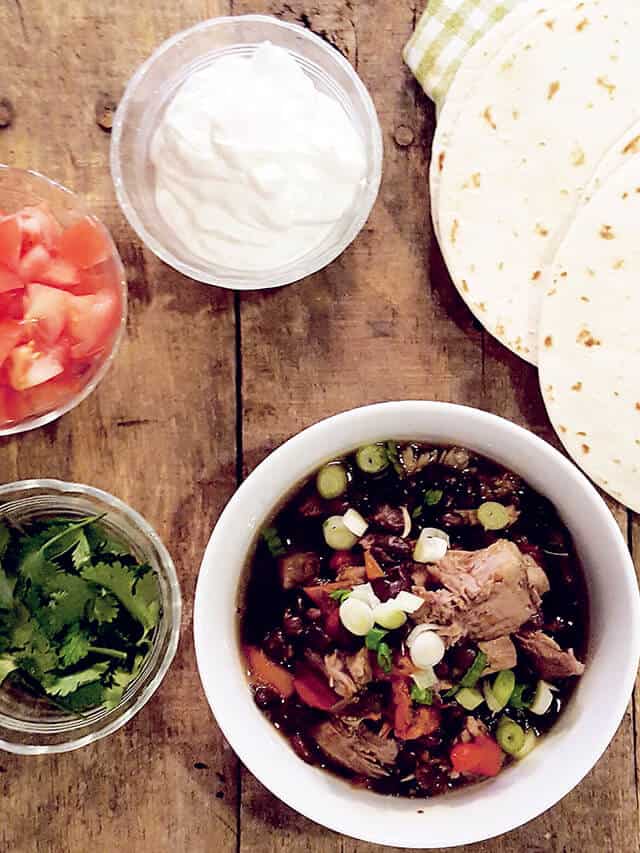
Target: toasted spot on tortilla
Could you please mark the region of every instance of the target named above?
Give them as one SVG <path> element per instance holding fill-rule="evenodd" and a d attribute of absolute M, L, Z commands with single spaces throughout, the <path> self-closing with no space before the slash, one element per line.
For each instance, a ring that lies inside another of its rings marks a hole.
<path fill-rule="evenodd" d="M 467 281 L 463 279 L 461 283 L 461 286 L 464 292 L 468 292 L 469 291 L 469 287 Z"/>
<path fill-rule="evenodd" d="M 547 335 L 544 340 L 544 346 L 548 348 L 552 347 L 553 341 L 552 337 L 551 335 Z"/>
<path fill-rule="evenodd" d="M 554 81 L 549 85 L 547 97 L 547 100 L 551 100 L 555 95 L 558 91 L 560 87 L 559 81 Z"/>
<path fill-rule="evenodd" d="M 624 192 L 622 195 L 622 199 L 625 200 L 629 197 L 629 193 L 628 192 Z"/>
<path fill-rule="evenodd" d="M 636 136 L 623 148 L 622 153 L 625 155 L 631 153 L 637 153 L 640 149 L 640 134 Z"/>
<path fill-rule="evenodd" d="M 635 406 L 636 410 L 640 411 L 640 402 L 636 402 Z"/>
<path fill-rule="evenodd" d="M 635 440 L 636 445 L 640 446 L 640 440 L 638 439 Z"/>
<path fill-rule="evenodd" d="M 582 32 L 585 28 L 589 23 L 588 19 L 584 17 L 576 26 L 576 30 Z"/>
<path fill-rule="evenodd" d="M 547 292 L 547 296 L 552 296 L 556 295 L 557 291 L 557 288 L 552 288 L 548 291 Z"/>
<path fill-rule="evenodd" d="M 600 235 L 603 239 L 610 240 L 615 238 L 612 227 L 609 225 L 603 225 L 600 230 Z"/>
<path fill-rule="evenodd" d="M 471 182 L 475 188 L 481 187 L 480 186 L 481 180 L 480 173 L 477 172 L 471 175 Z"/>
<path fill-rule="evenodd" d="M 560 192 L 561 195 L 565 197 L 566 197 L 569 195 L 569 191 L 566 189 L 561 189 Z"/>
<path fill-rule="evenodd" d="M 505 72 L 509 70 L 513 67 L 514 62 L 513 59 L 509 59 L 504 62 L 501 67 L 501 72 Z"/>
<path fill-rule="evenodd" d="M 536 270 L 532 275 L 532 280 L 534 281 L 538 280 L 541 276 L 541 272 L 540 270 Z"/>
<path fill-rule="evenodd" d="M 619 397 L 620 395 L 621 394 L 617 391 L 614 391 L 614 396 Z"/>
<path fill-rule="evenodd" d="M 568 274 L 567 271 L 564 271 L 560 273 L 560 277 L 567 277 Z"/>
<path fill-rule="evenodd" d="M 567 428 L 565 426 L 561 425 L 559 425 L 558 428 L 560 432 L 565 433 L 567 432 Z"/>
<path fill-rule="evenodd" d="M 586 271 L 589 276 L 594 277 L 595 277 L 595 271 L 591 268 L 587 267 Z"/>
<path fill-rule="evenodd" d="M 491 107 L 488 106 L 483 113 L 483 117 L 492 128 L 494 130 L 498 129 L 497 128 L 492 115 L 491 111 Z"/>
<path fill-rule="evenodd" d="M 589 330 L 585 328 L 583 328 L 578 335 L 576 339 L 576 342 L 590 348 L 594 346 L 601 346 L 601 341 L 593 336 Z"/>
<path fill-rule="evenodd" d="M 517 109 L 513 109 L 512 112 L 512 116 L 514 120 L 517 120 L 519 118 L 520 114 L 518 110 Z"/>
<path fill-rule="evenodd" d="M 532 44 L 530 43 L 526 43 L 528 44 L 525 44 L 523 49 L 526 51 L 531 50 L 532 46 Z"/>
<path fill-rule="evenodd" d="M 619 458 L 615 458 L 612 460 L 614 464 L 621 464 L 621 460 Z"/>
<path fill-rule="evenodd" d="M 498 270 L 503 270 L 504 266 L 504 262 L 502 261 L 501 260 L 498 264 Z"/>
<path fill-rule="evenodd" d="M 613 267 L 614 270 L 618 270 L 623 268 L 624 264 L 624 259 L 618 259 L 618 260 L 614 262 Z"/>
<path fill-rule="evenodd" d="M 505 333 L 505 327 L 500 322 L 496 327 L 496 333 L 502 337 Z"/>
<path fill-rule="evenodd" d="M 545 20 L 545 25 L 548 29 L 552 30 L 554 29 L 555 21 L 554 19 L 550 19 L 546 21 Z"/>
<path fill-rule="evenodd" d="M 580 297 L 580 300 L 586 303 L 588 303 L 590 302 L 590 298 L 584 295 Z"/>
<path fill-rule="evenodd" d="M 571 152 L 571 161 L 574 166 L 579 166 L 585 164 L 585 154 L 582 148 L 577 144 Z"/>
<path fill-rule="evenodd" d="M 580 391 L 582 388 L 582 383 L 581 381 L 577 381 L 574 385 L 571 386 L 571 390 L 576 391 Z"/>
<path fill-rule="evenodd" d="M 613 95 L 616 89 L 616 85 L 607 80 L 606 76 L 601 76 L 596 79 L 596 83 L 601 87 L 606 89 L 610 97 L 613 98 Z"/>
<path fill-rule="evenodd" d="M 484 302 L 480 302 L 479 304 L 478 302 L 478 307 L 481 311 L 485 311 L 487 310 L 486 303 Z"/>
<path fill-rule="evenodd" d="M 575 433 L 577 434 L 576 435 L 583 437 L 586 437 L 587 433 L 583 431 L 579 431 Z"/>
<path fill-rule="evenodd" d="M 452 245 L 455 245 L 457 237 L 457 233 L 459 225 L 458 219 L 454 219 L 451 228 L 450 237 Z"/>
<path fill-rule="evenodd" d="M 438 165 L 439 171 L 442 171 L 443 169 L 446 153 L 445 151 L 441 151 L 438 157 Z"/>
<path fill-rule="evenodd" d="M 582 450 L 584 454 L 588 454 L 590 451 L 590 446 L 588 445 L 583 443 L 581 446 Z"/>
<path fill-rule="evenodd" d="M 549 232 L 548 229 L 543 226 L 539 223 L 536 223 L 535 230 L 537 234 L 544 237 L 548 236 Z"/>

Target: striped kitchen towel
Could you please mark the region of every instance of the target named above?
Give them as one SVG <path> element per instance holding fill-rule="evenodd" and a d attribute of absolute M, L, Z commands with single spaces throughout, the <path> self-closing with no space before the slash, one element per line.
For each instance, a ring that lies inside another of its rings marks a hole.
<path fill-rule="evenodd" d="M 420 19 L 413 35 L 405 47 L 403 54 L 405 60 L 426 93 L 440 109 L 450 85 L 467 50 L 496 23 L 502 19 L 516 4 L 519 0 L 428 0 L 428 5 Z"/>

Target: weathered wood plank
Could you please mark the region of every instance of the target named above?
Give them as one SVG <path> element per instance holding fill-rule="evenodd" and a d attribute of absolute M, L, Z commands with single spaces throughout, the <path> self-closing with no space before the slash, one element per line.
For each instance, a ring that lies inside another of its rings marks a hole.
<path fill-rule="evenodd" d="M 109 136 L 96 125 L 95 106 L 100 93 L 117 100 L 130 74 L 161 40 L 183 27 L 227 9 L 227 2 L 112 2 L 100 5 L 84 0 L 54 4 L 39 0 L 0 3 L 0 97 L 8 97 L 16 107 L 14 124 L 0 133 L 0 160 L 40 170 L 87 196 L 97 212 L 114 231 L 130 279 L 130 317 L 127 337 L 114 368 L 97 392 L 74 412 L 45 429 L 0 443 L 0 478 L 5 481 L 32 476 L 52 476 L 92 483 L 116 494 L 144 513 L 173 551 L 186 603 L 179 654 L 161 689 L 137 718 L 115 736 L 78 752 L 57 757 L 17 758 L 2 753 L 0 781 L 5 818 L 0 825 L 0 849 L 20 853 L 128 849 L 132 852 L 235 850 L 237 761 L 217 731 L 201 691 L 195 667 L 191 628 L 192 596 L 199 563 L 212 524 L 235 485 L 235 341 L 233 299 L 229 293 L 187 281 L 143 251 L 115 205 L 108 169 Z"/>

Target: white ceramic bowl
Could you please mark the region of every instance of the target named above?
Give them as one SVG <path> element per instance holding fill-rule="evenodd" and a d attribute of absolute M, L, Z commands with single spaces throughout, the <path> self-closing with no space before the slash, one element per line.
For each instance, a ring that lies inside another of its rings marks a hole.
<path fill-rule="evenodd" d="M 481 841 L 520 826 L 552 806 L 577 785 L 603 753 L 620 724 L 632 692 L 640 650 L 640 602 L 632 561 L 622 536 L 608 508 L 588 480 L 564 456 L 535 435 L 503 419 L 481 411 L 445 403 L 410 401 L 374 405 L 343 413 L 312 426 L 285 443 L 258 466 L 233 497 L 218 522 L 206 550 L 197 587 L 194 628 L 198 666 L 208 701 L 225 736 L 247 768 L 272 792 L 297 811 L 331 829 L 369 842 L 410 848 L 437 848 Z M 573 536 L 584 566 L 591 603 L 590 641 L 587 670 L 559 721 L 529 757 L 493 780 L 433 799 L 415 800 L 387 797 L 353 788 L 325 771 L 303 763 L 253 703 L 239 653 L 236 602 L 238 581 L 257 532 L 290 489 L 328 459 L 371 441 L 394 438 L 467 446 L 516 471 L 553 502 Z"/>

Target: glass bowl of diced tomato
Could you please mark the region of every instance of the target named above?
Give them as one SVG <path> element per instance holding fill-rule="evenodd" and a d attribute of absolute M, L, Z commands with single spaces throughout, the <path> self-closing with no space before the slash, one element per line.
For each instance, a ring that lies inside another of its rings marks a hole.
<path fill-rule="evenodd" d="M 127 296 L 124 270 L 114 242 L 104 225 L 90 213 L 83 201 L 72 192 L 38 173 L 0 165 L 0 435 L 8 435 L 39 427 L 56 419 L 77 405 L 92 392 L 104 376 L 114 358 L 124 331 Z"/>

